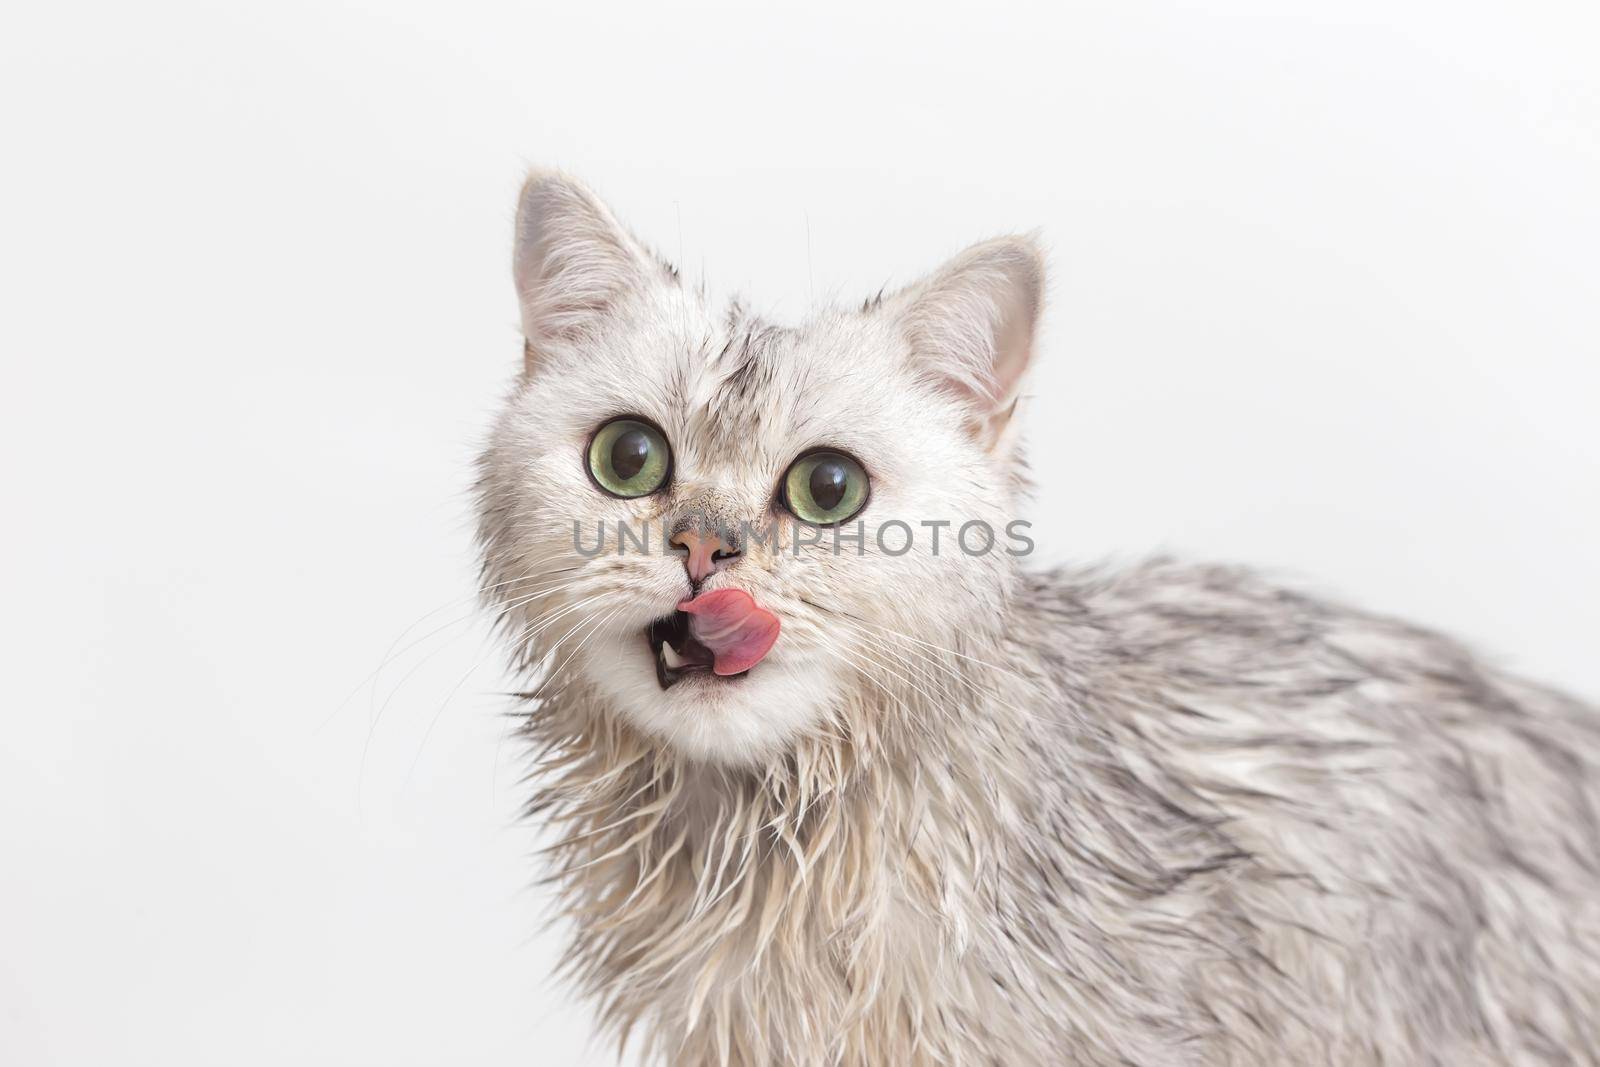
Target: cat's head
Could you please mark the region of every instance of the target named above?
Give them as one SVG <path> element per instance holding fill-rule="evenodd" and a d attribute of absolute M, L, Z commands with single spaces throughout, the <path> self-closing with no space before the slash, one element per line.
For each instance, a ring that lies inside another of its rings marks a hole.
<path fill-rule="evenodd" d="M 588 703 L 684 757 L 750 766 L 794 747 L 872 731 L 926 728 L 919 716 L 954 713 L 957 656 L 971 660 L 996 637 L 1024 538 L 1008 524 L 1020 476 L 1012 451 L 1012 415 L 1042 306 L 1043 270 L 1039 249 L 1027 238 L 1003 238 L 974 246 L 917 284 L 854 309 L 821 311 L 795 327 L 769 325 L 735 309 L 719 314 L 624 229 L 592 194 L 567 176 L 540 172 L 526 182 L 517 212 L 514 269 L 525 338 L 525 366 L 483 458 L 480 497 L 486 585 L 525 666 L 540 667 L 553 687 L 588 695 Z M 720 607 L 697 622 L 677 607 L 687 601 Z M 733 638 L 691 626 L 733 626 Z"/>

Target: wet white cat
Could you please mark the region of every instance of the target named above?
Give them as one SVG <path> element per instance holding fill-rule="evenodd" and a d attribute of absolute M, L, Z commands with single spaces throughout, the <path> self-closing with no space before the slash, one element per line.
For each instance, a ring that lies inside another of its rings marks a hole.
<path fill-rule="evenodd" d="M 553 875 L 574 926 L 569 968 L 619 1037 L 635 1036 L 653 1059 L 674 1064 L 858 1065 L 1600 1063 L 1600 718 L 1577 701 L 1489 670 L 1448 638 L 1276 589 L 1241 571 L 1154 562 L 1126 572 L 1030 572 L 1002 536 L 989 551 L 967 551 L 1008 526 L 1021 479 L 1010 418 L 1042 308 L 1043 261 L 1024 237 L 981 243 L 905 291 L 786 327 L 710 307 L 569 177 L 531 176 L 519 204 L 513 265 L 526 340 L 525 366 L 482 461 L 480 495 L 485 585 L 530 684 L 526 733 L 540 752 L 534 812 L 560 830 Z"/>

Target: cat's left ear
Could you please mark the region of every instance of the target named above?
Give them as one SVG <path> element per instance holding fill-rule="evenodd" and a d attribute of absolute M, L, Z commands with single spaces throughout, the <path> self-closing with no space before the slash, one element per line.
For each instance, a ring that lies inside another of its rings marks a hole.
<path fill-rule="evenodd" d="M 653 257 L 613 216 L 606 206 L 580 182 L 560 172 L 537 170 L 529 175 L 520 194 L 516 218 L 513 267 L 526 343 L 526 370 L 532 374 L 548 348 L 587 337 L 650 285 L 676 285 L 676 277 L 665 264 Z"/>
<path fill-rule="evenodd" d="M 1011 235 L 975 245 L 953 259 L 928 278 L 899 295 L 893 302 L 908 339 L 918 372 L 960 397 L 971 408 L 971 430 L 986 450 L 1000 451 L 1008 444 L 1011 421 L 1024 375 L 1031 361 L 1044 297 L 1046 261 L 1035 237 Z"/>

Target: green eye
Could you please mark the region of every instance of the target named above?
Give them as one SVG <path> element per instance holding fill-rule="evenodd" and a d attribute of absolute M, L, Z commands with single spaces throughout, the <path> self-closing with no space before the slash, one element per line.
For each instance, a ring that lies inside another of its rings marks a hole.
<path fill-rule="evenodd" d="M 783 481 L 784 503 L 790 512 L 803 521 L 818 525 L 838 524 L 854 516 L 865 505 L 869 484 L 866 473 L 856 461 L 838 452 L 820 451 L 803 456 L 790 467 Z"/>
<path fill-rule="evenodd" d="M 621 418 L 604 425 L 592 438 L 588 451 L 588 463 L 590 474 L 601 489 L 615 496 L 626 498 L 641 497 L 657 491 L 666 482 L 671 462 L 670 448 L 661 433 L 650 425 L 633 419 Z"/>

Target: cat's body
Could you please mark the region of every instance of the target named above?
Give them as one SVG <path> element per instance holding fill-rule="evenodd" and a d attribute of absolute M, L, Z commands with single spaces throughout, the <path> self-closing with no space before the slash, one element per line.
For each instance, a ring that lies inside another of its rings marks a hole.
<path fill-rule="evenodd" d="M 1029 574 L 1007 555 L 756 553 L 690 584 L 675 557 L 576 556 L 567 516 L 763 518 L 783 467 L 810 446 L 847 443 L 872 471 L 872 504 L 883 515 L 1003 518 L 1016 476 L 1003 423 L 1030 345 L 1038 276 L 1025 244 L 986 245 L 884 306 L 821 317 L 796 332 L 703 312 L 567 179 L 536 176 L 523 195 L 517 259 L 530 366 L 484 460 L 486 578 L 512 629 L 519 664 L 545 674 L 526 729 L 542 754 L 534 810 L 553 825 L 555 877 L 575 930 L 570 966 L 610 1022 L 670 1064 L 875 1065 L 1600 1063 L 1600 718 L 1580 703 L 1492 672 L 1448 639 L 1277 589 L 1243 572 L 1157 562 L 1125 571 Z M 746 678 L 656 685 L 640 627 L 701 586 L 745 588 L 783 619 L 783 636 Z M 673 443 L 674 478 L 649 498 L 604 500 L 570 471 L 592 426 L 622 411 L 650 418 Z M 868 366 L 858 390 L 847 367 L 818 374 L 844 345 Z M 632 376 L 603 363 L 618 350 L 650 362 Z M 925 480 L 907 453 L 939 468 Z"/>

